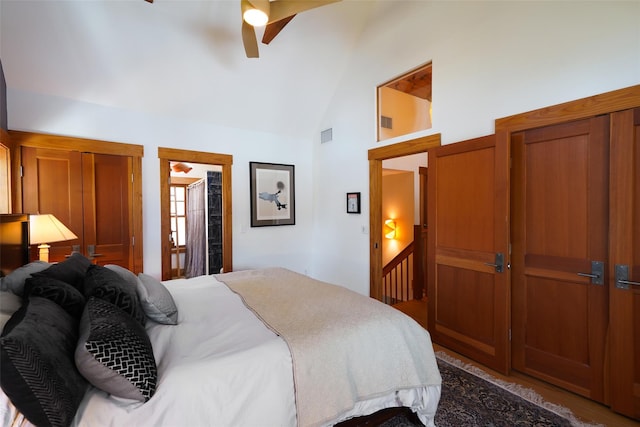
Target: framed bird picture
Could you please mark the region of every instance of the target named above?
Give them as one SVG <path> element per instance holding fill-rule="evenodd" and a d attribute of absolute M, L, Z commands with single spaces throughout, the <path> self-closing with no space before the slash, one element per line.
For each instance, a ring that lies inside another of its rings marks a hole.
<path fill-rule="evenodd" d="M 295 166 L 291 165 L 268 163 L 250 162 L 250 186 L 251 208 L 251 227 L 287 225 L 295 225 Z"/>

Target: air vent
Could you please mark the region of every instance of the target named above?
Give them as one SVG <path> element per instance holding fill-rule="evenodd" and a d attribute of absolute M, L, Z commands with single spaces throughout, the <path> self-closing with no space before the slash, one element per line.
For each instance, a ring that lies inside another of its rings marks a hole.
<path fill-rule="evenodd" d="M 383 128 L 392 129 L 392 117 L 382 116 L 380 118 L 380 126 Z"/>
<path fill-rule="evenodd" d="M 321 131 L 321 143 L 325 143 L 331 141 L 332 141 L 332 128 L 331 128 Z"/>

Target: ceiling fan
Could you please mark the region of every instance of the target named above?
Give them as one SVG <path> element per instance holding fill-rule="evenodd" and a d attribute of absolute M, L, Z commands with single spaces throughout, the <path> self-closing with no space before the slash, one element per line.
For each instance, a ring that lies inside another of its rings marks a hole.
<path fill-rule="evenodd" d="M 256 35 L 254 27 L 266 25 L 262 40 L 262 44 L 269 44 L 292 19 L 299 13 L 329 4 L 341 1 L 339 0 L 241 0 L 242 19 L 242 37 L 245 51 L 248 58 L 257 58 L 259 55 Z"/>
<path fill-rule="evenodd" d="M 299 13 L 333 3 L 340 2 L 340 0 L 240 0 L 242 15 L 242 39 L 247 58 L 258 58 L 259 54 L 255 27 L 266 26 L 262 40 L 262 44 L 269 44 L 292 19 Z M 151 4 L 155 0 L 145 0 Z"/>

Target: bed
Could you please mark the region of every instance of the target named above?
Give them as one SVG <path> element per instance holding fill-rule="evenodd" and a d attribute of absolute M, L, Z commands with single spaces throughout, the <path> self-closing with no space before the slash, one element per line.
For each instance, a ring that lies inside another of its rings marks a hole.
<path fill-rule="evenodd" d="M 323 426 L 374 413 L 387 407 L 410 407 L 425 425 L 432 427 L 442 385 L 428 332 L 399 311 L 356 293 L 279 267 L 160 282 L 145 274 L 136 275 L 118 266 L 86 266 L 84 259 L 75 256 L 57 265 L 27 265 L 3 279 L 1 302 L 5 324 L 2 337 L 0 417 L 6 425 L 128 426 Z M 22 359 L 11 353 L 19 340 L 31 340 L 35 328 L 50 341 L 32 345 L 51 349 L 60 341 L 68 342 L 53 363 L 63 378 L 47 371 L 46 362 L 36 361 L 43 373 L 38 380 L 24 381 L 24 371 L 32 366 L 19 366 Z M 49 310 L 55 311 L 57 319 L 49 325 L 41 317 Z M 49 411 L 31 407 L 33 400 L 43 400 Z M 62 392 L 59 401 L 51 402 L 51 389 Z M 68 321 L 68 330 L 60 332 L 61 317 Z M 82 264 L 71 274 L 64 270 L 74 264 Z M 52 382 L 44 392 L 37 381 Z M 28 319 L 35 318 L 38 328 L 29 327 Z M 35 412 L 31 419 L 25 414 Z"/>

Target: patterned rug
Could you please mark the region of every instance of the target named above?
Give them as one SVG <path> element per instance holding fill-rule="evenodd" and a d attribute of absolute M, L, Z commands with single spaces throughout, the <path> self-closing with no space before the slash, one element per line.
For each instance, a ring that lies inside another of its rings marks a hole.
<path fill-rule="evenodd" d="M 596 425 L 581 422 L 566 408 L 547 402 L 535 392 L 519 385 L 502 381 L 473 366 L 468 365 L 441 352 L 436 352 L 437 360 L 443 380 L 442 394 L 435 419 L 436 427 L 481 426 L 485 427 L 518 426 L 554 427 L 567 426 L 583 427 Z M 385 421 L 379 427 L 406 427 L 423 426 L 411 411 L 404 411 Z"/>

